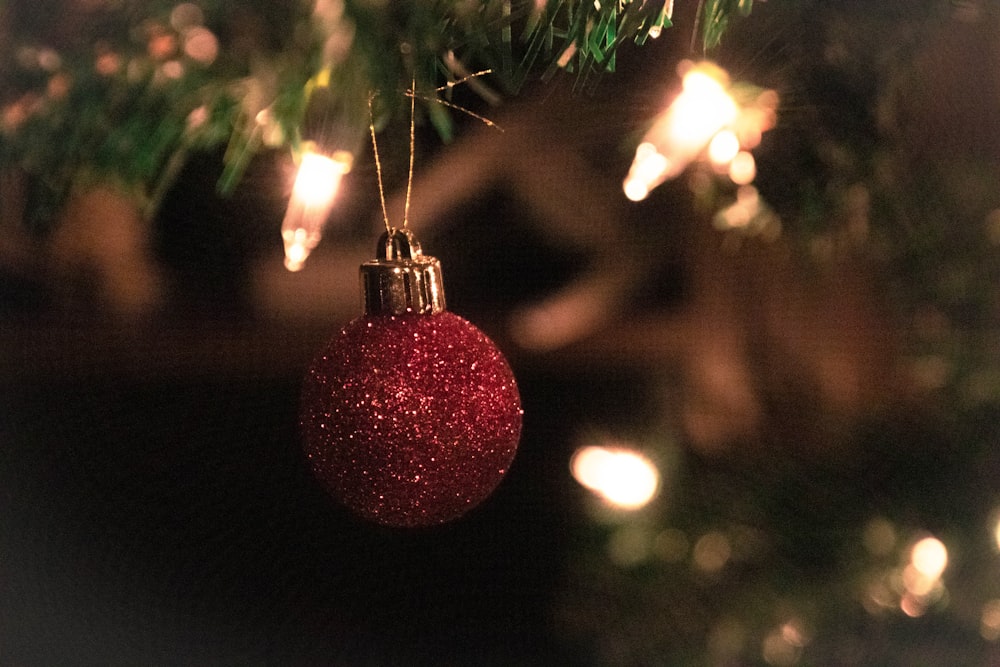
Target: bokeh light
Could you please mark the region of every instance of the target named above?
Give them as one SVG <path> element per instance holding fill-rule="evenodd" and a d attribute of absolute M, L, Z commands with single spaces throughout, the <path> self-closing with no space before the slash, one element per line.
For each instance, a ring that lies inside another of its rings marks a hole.
<path fill-rule="evenodd" d="M 282 226 L 282 236 L 284 243 L 286 268 L 293 272 L 301 269 L 309 255 L 321 239 L 323 227 L 330 213 L 343 176 L 350 170 L 353 158 L 349 153 L 339 151 L 330 156 L 317 152 L 314 146 L 308 146 L 302 157 L 294 183 L 290 200 Z"/>
<path fill-rule="evenodd" d="M 718 132 L 711 140 L 708 147 L 708 157 L 713 164 L 724 166 L 728 166 L 740 152 L 740 143 L 735 133 L 727 129 Z"/>
<path fill-rule="evenodd" d="M 204 14 L 202 8 L 193 3 L 186 2 L 177 5 L 172 10 L 170 14 L 170 24 L 173 29 L 178 32 L 182 32 L 193 27 L 202 25 L 204 21 Z"/>
<path fill-rule="evenodd" d="M 801 622 L 796 619 L 792 619 L 771 631 L 763 640 L 761 650 L 764 661 L 777 667 L 785 667 L 799 663 L 804 647 L 808 642 L 808 638 L 805 633 Z"/>
<path fill-rule="evenodd" d="M 1000 640 L 1000 599 L 991 599 L 984 604 L 982 608 L 980 623 L 980 634 L 985 640 L 993 642 Z"/>
<path fill-rule="evenodd" d="M 895 547 L 897 538 L 895 528 L 889 520 L 883 517 L 875 517 L 869 521 L 865 527 L 863 537 L 863 542 L 865 547 L 872 555 L 879 556 L 885 556 L 891 553 Z"/>
<path fill-rule="evenodd" d="M 573 477 L 576 481 L 614 507 L 626 510 L 636 510 L 648 504 L 656 495 L 659 488 L 659 471 L 652 461 L 636 450 L 624 447 L 585 446 L 577 450 L 571 460 L 570 466 Z"/>
<path fill-rule="evenodd" d="M 693 551 L 693 558 L 695 566 L 700 570 L 709 574 L 713 574 L 722 570 L 729 561 L 732 555 L 732 547 L 728 538 L 723 533 L 716 531 L 711 531 L 699 538 L 695 544 Z"/>
<path fill-rule="evenodd" d="M 922 576 L 932 579 L 938 579 L 948 565 L 948 551 L 944 544 L 935 537 L 927 537 L 918 541 L 911 550 L 911 562 L 913 566 Z"/>
<path fill-rule="evenodd" d="M 736 185 L 748 185 L 756 178 L 757 170 L 755 159 L 751 153 L 747 151 L 738 151 L 729 163 L 729 177 Z"/>
<path fill-rule="evenodd" d="M 219 51 L 219 45 L 218 40 L 214 34 L 206 28 L 202 27 L 195 27 L 190 29 L 185 33 L 184 40 L 184 53 L 190 58 L 204 65 L 210 65 L 216 58 Z"/>
<path fill-rule="evenodd" d="M 655 120 L 637 148 L 629 173 L 622 186 L 627 197 L 634 201 L 641 201 L 658 185 L 681 174 L 693 161 L 708 160 L 719 174 L 727 174 L 736 185 L 748 185 L 756 177 L 756 164 L 749 150 L 760 143 L 762 133 L 774 125 L 778 99 L 775 91 L 764 91 L 745 84 L 731 84 L 729 76 L 722 68 L 708 61 L 696 63 L 685 61 L 677 68 L 682 77 L 682 90 Z"/>

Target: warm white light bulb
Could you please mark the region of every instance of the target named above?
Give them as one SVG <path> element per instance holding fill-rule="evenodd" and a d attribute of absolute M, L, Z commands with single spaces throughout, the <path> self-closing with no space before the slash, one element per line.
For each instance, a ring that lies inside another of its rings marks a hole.
<path fill-rule="evenodd" d="M 750 184 L 756 176 L 756 165 L 749 149 L 760 143 L 762 133 L 773 126 L 778 99 L 775 91 L 762 91 L 752 100 L 748 100 L 747 86 L 742 84 L 733 85 L 724 69 L 708 61 L 697 63 L 685 61 L 678 68 L 682 76 L 680 92 L 658 116 L 643 138 L 623 186 L 626 196 L 633 201 L 644 199 L 653 189 L 665 181 L 677 177 L 695 161 L 709 162 L 720 175 L 727 173 L 737 185 Z"/>
<path fill-rule="evenodd" d="M 735 134 L 731 130 L 723 129 L 716 134 L 711 140 L 708 146 L 708 156 L 710 161 L 717 166 L 726 167 L 730 164 L 740 151 L 740 145 L 739 140 Z"/>
<path fill-rule="evenodd" d="M 718 80 L 725 75 L 711 71 L 694 67 L 683 78 L 683 91 L 674 101 L 670 108 L 671 121 L 667 129 L 667 139 L 676 149 L 693 158 L 702 150 L 717 133 L 735 120 L 739 111 L 738 106 L 726 89 L 725 82 Z"/>
<path fill-rule="evenodd" d="M 670 166 L 666 158 L 656 150 L 656 146 L 648 142 L 643 142 L 637 147 L 635 156 L 628 175 L 623 185 L 624 192 L 631 201 L 640 201 L 646 197 L 651 190 L 662 182 Z"/>
<path fill-rule="evenodd" d="M 633 510 L 638 509 L 649 503 L 656 495 L 659 485 L 659 472 L 654 464 L 639 452 L 625 448 L 589 446 L 578 449 L 571 462 L 571 471 L 574 477 L 581 485 L 590 490 L 610 504 L 621 509 Z"/>
<path fill-rule="evenodd" d="M 948 552 L 946 547 L 939 539 L 932 537 L 926 537 L 917 542 L 911 550 L 911 564 L 923 576 L 932 579 L 940 578 L 948 563 Z"/>
<path fill-rule="evenodd" d="M 748 185 L 756 178 L 756 162 L 752 154 L 747 151 L 739 151 L 733 158 L 729 164 L 729 177 L 736 185 Z"/>
<path fill-rule="evenodd" d="M 690 66 L 684 75 L 682 91 L 660 115 L 646 134 L 637 152 L 625 186 L 626 195 L 633 200 L 643 199 L 648 192 L 664 181 L 676 177 L 706 149 L 712 139 L 734 122 L 739 113 L 739 107 L 728 91 L 728 78 L 722 70 L 708 63 Z M 731 144 L 726 150 L 732 152 Z"/>
<path fill-rule="evenodd" d="M 321 238 L 324 225 L 331 211 L 343 175 L 350 171 L 353 157 L 348 153 L 341 150 L 328 157 L 307 147 L 302 157 L 282 226 L 282 235 L 285 252 L 285 266 L 290 271 L 299 271 Z"/>

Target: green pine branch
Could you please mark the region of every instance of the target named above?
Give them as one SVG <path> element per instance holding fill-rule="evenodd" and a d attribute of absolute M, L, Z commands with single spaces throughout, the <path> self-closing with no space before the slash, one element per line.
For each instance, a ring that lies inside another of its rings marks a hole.
<path fill-rule="evenodd" d="M 356 152 L 369 122 L 368 100 L 377 92 L 373 109 L 379 126 L 408 109 L 409 90 L 423 103 L 423 111 L 445 140 L 453 133 L 447 85 L 481 70 L 490 70 L 489 83 L 512 95 L 532 76 L 551 77 L 559 68 L 575 72 L 580 85 L 588 85 L 595 75 L 615 70 L 615 52 L 628 41 L 641 44 L 671 23 L 665 0 L 550 0 L 540 5 L 534 0 L 500 0 L 367 3 L 358 0 L 299 2 L 275 9 L 273 3 L 202 0 L 191 19 L 191 7 L 170 2 L 129 0 L 66 10 L 55 0 L 9 0 L 0 7 L 0 166 L 28 172 L 46 204 L 28 213 L 33 224 L 44 225 L 75 185 L 90 178 L 123 182 L 151 215 L 189 151 L 228 144 L 220 191 L 231 192 L 253 155 L 263 146 L 288 146 L 294 151 L 304 138 Z M 717 0 L 705 6 L 705 40 L 717 41 L 731 14 L 749 12 L 749 0 Z M 205 28 L 217 41 L 218 53 L 210 59 L 186 52 L 186 39 L 193 24 Z"/>

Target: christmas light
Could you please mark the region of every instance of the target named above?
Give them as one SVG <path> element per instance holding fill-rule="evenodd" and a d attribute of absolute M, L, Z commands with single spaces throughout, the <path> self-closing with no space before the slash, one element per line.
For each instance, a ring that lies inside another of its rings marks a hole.
<path fill-rule="evenodd" d="M 747 151 L 740 151 L 733 157 L 729 163 L 729 169 L 728 173 L 731 181 L 738 185 L 748 185 L 753 182 L 756 176 L 756 162 L 752 154 Z"/>
<path fill-rule="evenodd" d="M 731 84 L 727 72 L 711 62 L 693 63 L 686 61 L 679 68 L 683 73 L 681 91 L 664 112 L 657 117 L 637 148 L 633 162 L 623 185 L 626 196 L 633 201 L 643 200 L 658 185 L 681 174 L 694 161 L 707 159 L 719 174 L 727 174 L 735 184 L 744 185 L 751 183 L 756 175 L 756 165 L 748 150 L 758 144 L 762 133 L 773 125 L 777 98 L 775 91 L 758 89 L 744 84 Z"/>
<path fill-rule="evenodd" d="M 935 580 L 941 576 L 948 563 L 948 554 L 947 549 L 941 541 L 933 537 L 926 537 L 917 542 L 911 550 L 911 563 L 917 572 L 924 577 Z"/>
<path fill-rule="evenodd" d="M 1000 600 L 996 599 L 991 599 L 983 605 L 980 624 L 980 635 L 986 640 L 991 642 L 1000 640 Z"/>
<path fill-rule="evenodd" d="M 732 553 L 732 546 L 729 539 L 723 533 L 716 531 L 710 531 L 697 540 L 693 548 L 692 557 L 695 566 L 704 572 L 711 574 L 721 571 L 731 559 Z"/>
<path fill-rule="evenodd" d="M 285 254 L 285 267 L 290 271 L 299 271 L 311 252 L 321 239 L 322 231 L 334 203 L 343 175 L 349 172 L 353 161 L 352 155 L 345 151 L 338 151 L 330 156 L 321 154 L 312 146 L 308 146 L 302 156 L 289 203 L 281 228 Z"/>
<path fill-rule="evenodd" d="M 712 163 L 721 167 L 726 167 L 730 164 L 740 151 L 740 143 L 735 133 L 730 130 L 722 130 L 713 137 L 708 146 L 708 156 Z"/>
<path fill-rule="evenodd" d="M 761 656 L 767 664 L 779 667 L 794 665 L 799 662 L 805 643 L 797 628 L 790 622 L 775 629 L 764 638 L 761 647 Z"/>
<path fill-rule="evenodd" d="M 614 447 L 587 446 L 578 450 L 571 459 L 571 471 L 575 479 L 583 486 L 593 492 L 611 505 L 621 509 L 630 510 L 638 509 L 649 503 L 656 495 L 659 485 L 659 473 L 655 465 L 641 453 L 630 449 Z"/>
<path fill-rule="evenodd" d="M 935 537 L 925 537 L 916 542 L 909 551 L 909 563 L 899 571 L 897 580 L 901 585 L 899 607 L 904 614 L 913 618 L 922 616 L 930 605 L 941 600 L 945 594 L 945 588 L 940 578 L 948 564 L 948 552 L 946 546 Z"/>
<path fill-rule="evenodd" d="M 770 227 L 776 227 L 780 224 L 754 186 L 750 185 L 742 185 L 737 189 L 735 201 L 718 212 L 714 218 L 713 223 L 719 230 L 741 229 L 750 233 L 760 233 L 767 232 Z"/>

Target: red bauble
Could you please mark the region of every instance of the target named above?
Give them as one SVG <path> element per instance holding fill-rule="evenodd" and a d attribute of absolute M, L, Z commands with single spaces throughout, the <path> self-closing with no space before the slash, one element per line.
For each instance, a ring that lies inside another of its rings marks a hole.
<path fill-rule="evenodd" d="M 300 420 L 305 450 L 312 468 L 334 497 L 359 515 L 385 525 L 407 527 L 433 525 L 455 519 L 480 503 L 495 489 L 511 465 L 520 436 L 522 413 L 515 377 L 501 352 L 480 330 L 462 318 L 444 310 L 436 259 L 421 257 L 417 243 L 406 236 L 403 259 L 396 257 L 397 248 L 361 268 L 368 313 L 348 324 L 315 360 L 305 380 Z M 399 265 L 408 271 L 416 261 L 426 273 L 425 259 L 435 263 L 429 276 L 408 284 L 404 302 L 413 303 L 414 286 L 433 292 L 429 299 L 418 298 L 417 304 L 434 304 L 417 311 L 392 305 L 393 292 L 378 281 L 396 281 Z M 409 244 L 416 248 L 411 262 Z"/>

